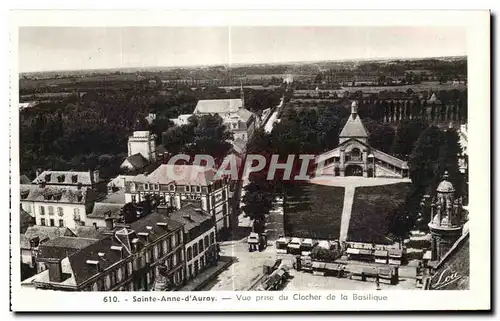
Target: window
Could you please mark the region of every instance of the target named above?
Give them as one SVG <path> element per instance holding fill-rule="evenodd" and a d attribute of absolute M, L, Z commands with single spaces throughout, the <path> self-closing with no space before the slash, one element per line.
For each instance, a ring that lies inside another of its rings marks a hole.
<path fill-rule="evenodd" d="M 207 234 L 204 238 L 204 242 L 206 248 L 207 247 L 209 246 L 209 238 Z"/>
<path fill-rule="evenodd" d="M 116 282 L 118 283 L 122 281 L 123 275 L 123 267 L 121 267 L 117 269 Z"/>
<path fill-rule="evenodd" d="M 204 248 L 203 243 L 203 239 L 202 239 L 198 242 L 199 252 L 202 253 L 203 251 L 203 246 Z"/>
<path fill-rule="evenodd" d="M 178 252 L 177 250 L 176 257 L 177 264 L 180 264 L 182 261 L 182 250 L 179 250 Z"/>
<path fill-rule="evenodd" d="M 112 286 L 116 284 L 117 282 L 117 270 L 113 270 L 115 271 L 112 271 L 110 275 L 111 275 L 111 284 Z"/>
<path fill-rule="evenodd" d="M 57 210 L 59 216 L 63 216 L 64 214 L 63 208 L 62 207 L 58 207 Z"/>
<path fill-rule="evenodd" d="M 172 255 L 168 257 L 167 262 L 168 260 L 167 265 L 169 269 L 170 269 L 174 267 L 174 259 L 173 255 Z"/>
<path fill-rule="evenodd" d="M 133 271 L 132 262 L 128 262 L 127 265 L 127 270 L 128 274 L 127 274 L 128 276 L 132 275 L 132 269 Z"/>
<path fill-rule="evenodd" d="M 105 276 L 105 290 L 106 290 L 110 289 L 111 285 L 111 279 L 109 274 Z"/>
<path fill-rule="evenodd" d="M 185 188 L 185 192 L 190 192 L 191 191 L 191 187 L 188 185 L 186 185 Z"/>
<path fill-rule="evenodd" d="M 131 198 L 132 202 L 135 203 L 137 201 L 136 196 L 137 195 L 132 195 Z"/>
<path fill-rule="evenodd" d="M 81 217 L 80 219 L 80 210 L 79 208 L 75 208 L 74 211 L 74 220 L 76 221 L 80 221 Z"/>
<path fill-rule="evenodd" d="M 131 182 L 133 183 L 130 183 L 130 188 L 131 192 L 135 192 L 136 188 L 135 183 Z"/>
<path fill-rule="evenodd" d="M 188 261 L 192 259 L 192 249 L 190 246 L 187 250 L 187 259 Z"/>
<path fill-rule="evenodd" d="M 158 256 L 161 257 L 163 256 L 164 250 L 164 242 L 159 242 L 158 245 Z"/>
<path fill-rule="evenodd" d="M 59 227 L 64 227 L 64 220 L 60 219 L 59 222 Z"/>
<path fill-rule="evenodd" d="M 215 196 L 212 195 L 211 198 L 211 206 L 214 206 L 215 202 Z"/>
<path fill-rule="evenodd" d="M 170 186 L 169 184 L 169 191 L 173 192 L 174 190 L 175 192 L 175 185 L 171 184 Z"/>
<path fill-rule="evenodd" d="M 41 226 L 46 226 L 45 218 L 41 218 Z"/>
<path fill-rule="evenodd" d="M 145 183 L 147 184 L 144 184 L 144 190 L 149 190 L 149 184 Z"/>
<path fill-rule="evenodd" d="M 159 184 L 154 184 L 154 190 L 157 190 L 158 192 L 159 188 Z"/>
<path fill-rule="evenodd" d="M 176 234 L 176 243 L 177 245 L 181 243 L 182 242 L 182 238 L 181 231 L 177 231 Z"/>
<path fill-rule="evenodd" d="M 54 215 L 54 207 L 52 206 L 48 206 L 48 211 L 49 215 Z"/>
<path fill-rule="evenodd" d="M 55 226 L 55 220 L 54 219 L 50 219 L 49 222 L 50 222 L 50 226 Z"/>
<path fill-rule="evenodd" d="M 201 186 L 196 186 L 196 192 L 199 192 L 197 193 L 201 192 Z"/>
<path fill-rule="evenodd" d="M 212 232 L 210 234 L 210 244 L 214 244 L 215 242 L 215 234 L 216 233 Z"/>
<path fill-rule="evenodd" d="M 197 248 L 196 243 L 193 247 L 193 257 L 196 257 L 198 254 L 198 246 Z"/>
<path fill-rule="evenodd" d="M 72 175 L 72 183 L 77 183 L 78 179 L 78 175 Z"/>
<path fill-rule="evenodd" d="M 45 207 L 44 206 L 40 206 L 40 215 L 45 215 Z"/>

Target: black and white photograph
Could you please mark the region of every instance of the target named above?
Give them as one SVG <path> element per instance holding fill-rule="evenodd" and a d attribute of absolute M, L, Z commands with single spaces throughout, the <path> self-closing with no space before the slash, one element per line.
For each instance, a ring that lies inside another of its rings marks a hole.
<path fill-rule="evenodd" d="M 21 26 L 17 27 L 17 73 L 10 76 L 18 85 L 10 108 L 18 126 L 12 142 L 12 180 L 11 222 L 12 282 L 18 294 L 37 298 L 67 292 L 106 292 L 98 302 L 145 303 L 161 300 L 176 301 L 176 293 L 184 293 L 179 300 L 217 305 L 248 300 L 253 302 L 285 300 L 293 307 L 294 301 L 349 299 L 354 305 L 369 301 L 385 301 L 397 289 L 411 293 L 470 292 L 475 282 L 471 256 L 490 236 L 478 220 L 489 220 L 490 213 L 474 206 L 474 195 L 488 193 L 487 185 L 475 184 L 483 169 L 485 181 L 489 181 L 489 168 L 472 169 L 483 133 L 472 128 L 489 125 L 489 105 L 468 92 L 469 85 L 489 87 L 489 83 L 473 84 L 469 25 L 286 25 L 280 25 L 146 26 L 121 25 L 93 26 Z M 132 298 L 113 296 L 117 292 L 135 292 Z M 469 149 L 469 136 L 474 137 L 476 146 Z M 468 122 L 475 117 L 475 127 Z"/>

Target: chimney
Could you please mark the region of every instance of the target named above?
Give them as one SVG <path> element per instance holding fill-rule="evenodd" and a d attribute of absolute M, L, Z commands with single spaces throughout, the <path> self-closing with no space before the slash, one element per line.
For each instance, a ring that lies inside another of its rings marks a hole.
<path fill-rule="evenodd" d="M 157 226 L 165 228 L 168 228 L 168 223 L 164 222 L 157 222 Z"/>
<path fill-rule="evenodd" d="M 94 268 L 97 273 L 102 271 L 101 270 L 100 262 L 96 260 L 86 260 L 86 263 L 91 266 L 94 267 Z"/>
<path fill-rule="evenodd" d="M 124 254 L 123 247 L 121 246 L 111 246 L 111 250 L 114 251 L 118 252 L 120 254 L 120 258 L 124 259 Z"/>
<path fill-rule="evenodd" d="M 94 170 L 92 174 L 93 183 L 98 183 L 99 181 L 99 170 Z"/>
<path fill-rule="evenodd" d="M 51 260 L 46 262 L 46 265 L 48 265 L 49 274 L 49 278 L 50 282 L 62 282 L 63 280 L 63 275 L 62 271 L 61 260 Z"/>
<path fill-rule="evenodd" d="M 106 228 L 109 230 L 113 230 L 114 226 L 114 219 L 108 216 L 105 219 Z"/>
<path fill-rule="evenodd" d="M 146 243 L 149 242 L 149 232 L 139 232 L 138 235 L 141 239 L 142 241 Z"/>

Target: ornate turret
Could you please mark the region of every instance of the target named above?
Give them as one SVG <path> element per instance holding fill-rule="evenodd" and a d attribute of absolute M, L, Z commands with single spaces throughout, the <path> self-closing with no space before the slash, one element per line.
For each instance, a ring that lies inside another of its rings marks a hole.
<path fill-rule="evenodd" d="M 439 261 L 447 252 L 461 235 L 463 225 L 465 222 L 463 215 L 463 209 L 459 199 L 455 199 L 455 189 L 452 183 L 448 179 L 448 173 L 444 172 L 443 179 L 436 189 L 436 196 L 431 205 L 431 222 L 428 224 L 432 235 L 432 261 Z"/>

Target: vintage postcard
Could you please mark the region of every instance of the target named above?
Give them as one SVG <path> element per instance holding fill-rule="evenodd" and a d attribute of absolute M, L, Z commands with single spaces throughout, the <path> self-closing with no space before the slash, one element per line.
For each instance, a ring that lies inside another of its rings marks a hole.
<path fill-rule="evenodd" d="M 11 307 L 13 311 L 248 311 L 490 310 L 490 229 L 490 13 L 486 11 L 307 11 L 166 11 L 162 12 L 62 11 L 12 11 L 11 16 L 11 96 Z"/>

